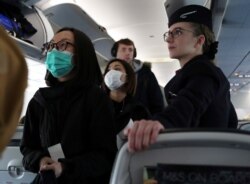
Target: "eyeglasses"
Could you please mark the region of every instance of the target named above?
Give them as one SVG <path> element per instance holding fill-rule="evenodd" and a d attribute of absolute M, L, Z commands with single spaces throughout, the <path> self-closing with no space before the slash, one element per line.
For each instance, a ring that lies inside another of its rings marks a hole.
<path fill-rule="evenodd" d="M 169 31 L 164 33 L 163 36 L 164 41 L 167 42 L 167 40 L 169 37 L 172 38 L 176 38 L 182 35 L 183 33 L 183 31 L 185 31 L 189 32 L 194 33 L 193 31 L 181 28 L 177 28 L 172 31 Z"/>
<path fill-rule="evenodd" d="M 43 43 L 43 47 L 42 49 L 44 54 L 45 54 L 50 51 L 54 48 L 55 48 L 59 51 L 63 51 L 66 50 L 67 46 L 68 48 L 68 45 L 74 46 L 74 44 L 69 42 L 65 40 L 62 40 L 56 43 L 52 42 L 48 42 L 44 44 Z"/>

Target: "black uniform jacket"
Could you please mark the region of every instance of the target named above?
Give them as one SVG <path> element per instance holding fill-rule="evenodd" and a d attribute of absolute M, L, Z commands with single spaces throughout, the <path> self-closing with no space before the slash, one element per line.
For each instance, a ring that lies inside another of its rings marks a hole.
<path fill-rule="evenodd" d="M 185 64 L 183 68 L 176 72 L 176 74 L 167 84 L 164 89 L 165 94 L 168 105 L 163 112 L 156 115 L 154 119 L 158 120 L 167 128 L 205 127 L 216 128 L 237 128 L 237 116 L 234 108 L 230 100 L 229 83 L 222 71 L 206 58 L 206 56 L 201 55 L 192 59 L 192 60 Z"/>
<path fill-rule="evenodd" d="M 39 89 L 29 103 L 26 114 L 23 137 L 20 148 L 23 155 L 24 155 L 23 162 L 25 169 L 34 172 L 39 172 L 39 162 L 42 157 L 49 155 L 47 149 L 48 147 L 58 143 L 61 143 L 65 158 L 59 160 L 63 165 L 64 169 L 62 175 L 57 179 L 59 184 L 79 184 L 108 183 L 113 162 L 117 150 L 116 145 L 116 137 L 114 125 L 113 108 L 110 99 L 96 86 L 75 86 L 68 88 L 63 85 L 59 86 Z"/>
<path fill-rule="evenodd" d="M 115 110 L 115 118 L 116 132 L 117 134 L 122 130 L 125 128 L 131 118 L 134 121 L 144 119 L 150 119 L 151 116 L 150 113 L 146 107 L 141 103 L 136 100 L 132 96 L 128 95 L 123 101 L 119 103 L 114 101 L 113 102 Z"/>

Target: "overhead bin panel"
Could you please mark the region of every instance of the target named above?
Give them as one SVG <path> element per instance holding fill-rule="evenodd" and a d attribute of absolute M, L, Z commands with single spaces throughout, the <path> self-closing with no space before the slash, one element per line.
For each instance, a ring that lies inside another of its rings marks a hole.
<path fill-rule="evenodd" d="M 175 10 L 176 10 L 183 6 L 194 4 L 205 6 L 205 7 L 210 8 L 211 6 L 212 0 L 177 0 L 179 1 L 173 0 L 166 0 L 165 3 L 164 3 L 168 18 Z"/>
<path fill-rule="evenodd" d="M 48 20 L 52 22 L 52 25 L 57 25 L 57 28 L 62 27 L 73 27 L 78 29 L 84 32 L 92 41 L 97 52 L 105 58 L 110 60 L 111 56 L 110 51 L 114 41 L 107 33 L 104 27 L 101 26 L 96 23 L 82 8 L 75 4 L 68 3 L 64 3 L 62 4 L 56 5 L 43 10 L 43 11 L 48 19 Z"/>
<path fill-rule="evenodd" d="M 110 38 L 104 37 L 106 38 L 101 38 L 94 40 L 92 40 L 92 42 L 94 45 L 95 49 L 97 53 L 98 54 L 102 57 L 107 60 L 111 59 L 112 57 L 110 53 L 111 53 L 111 49 L 114 43 L 114 40 Z"/>
<path fill-rule="evenodd" d="M 228 1 L 229 0 L 222 0 L 218 1 L 213 1 L 213 3 L 211 7 L 213 18 L 213 30 L 216 36 L 217 41 L 218 40 L 220 33 L 224 17 L 227 9 Z"/>
<path fill-rule="evenodd" d="M 38 2 L 42 0 L 20 0 L 21 3 L 25 5 L 30 7 L 36 4 Z"/>
<path fill-rule="evenodd" d="M 3 1 L 6 5 L 6 7 L 10 7 L 6 12 L 10 13 L 17 14 L 16 9 L 17 10 L 21 12 L 18 15 L 22 17 L 23 16 L 31 25 L 36 31 L 34 33 L 30 34 L 23 34 L 18 36 L 14 34 L 10 34 L 10 35 L 17 43 L 19 45 L 25 56 L 33 59 L 37 61 L 42 61 L 42 57 L 43 58 L 41 49 L 44 43 L 50 40 L 52 37 L 54 33 L 52 27 L 49 22 L 45 16 L 37 7 L 33 6 L 27 6 L 24 1 L 26 0 L 22 0 L 18 1 L 17 0 L 13 0 L 9 1 Z M 32 28 L 28 27 L 27 30 L 28 31 Z M 21 23 L 17 21 L 18 25 L 19 24 Z M 7 28 L 6 31 L 8 32 Z M 35 1 L 32 2 L 35 3 Z M 23 26 L 22 23 L 21 26 Z M 13 9 L 11 8 L 14 7 Z"/>

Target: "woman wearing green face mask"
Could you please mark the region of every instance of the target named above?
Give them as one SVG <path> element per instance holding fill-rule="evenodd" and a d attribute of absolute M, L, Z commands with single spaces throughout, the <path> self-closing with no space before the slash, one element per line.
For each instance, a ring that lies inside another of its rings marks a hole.
<path fill-rule="evenodd" d="M 23 155 L 24 155 L 23 162 L 25 169 L 34 172 L 40 173 L 36 178 L 34 183 L 45 182 L 64 184 L 72 183 L 76 184 L 89 183 L 108 183 L 111 170 L 116 151 L 116 137 L 114 127 L 114 122 L 111 102 L 99 87 L 102 81 L 102 77 L 92 43 L 86 35 L 79 31 L 71 28 L 63 28 L 57 32 L 51 41 L 45 45 L 47 74 L 45 79 L 49 87 L 39 89 L 29 103 L 26 115 L 23 137 L 20 148 Z M 96 139 L 100 137 L 103 139 Z"/>

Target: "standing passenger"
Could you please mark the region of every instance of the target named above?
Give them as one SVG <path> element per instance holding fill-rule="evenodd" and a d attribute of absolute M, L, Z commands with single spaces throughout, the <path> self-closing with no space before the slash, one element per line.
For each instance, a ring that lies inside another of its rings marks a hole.
<path fill-rule="evenodd" d="M 23 162 L 24 168 L 32 172 L 41 173 L 35 180 L 38 183 L 46 178 L 52 180 L 56 180 L 57 184 L 109 183 L 109 178 L 116 151 L 116 143 L 112 105 L 108 97 L 103 93 L 99 87 L 102 81 L 102 78 L 93 46 L 90 39 L 83 33 L 73 28 L 63 28 L 58 31 L 50 42 L 45 44 L 47 55 L 45 63 L 48 71 L 46 79 L 51 86 L 39 89 L 29 103 L 25 117 L 24 131 L 20 149 L 24 157 Z M 53 153 L 52 149 L 57 150 L 56 154 L 61 155 L 58 159 Z M 51 170 L 54 175 L 54 178 L 51 177 Z M 48 173 L 49 178 L 43 173 Z"/>
<path fill-rule="evenodd" d="M 113 103 L 115 111 L 115 122 L 116 132 L 118 135 L 118 147 L 120 147 L 122 143 L 123 135 L 123 130 L 127 125 L 128 127 L 130 122 L 137 120 L 145 119 L 149 119 L 150 114 L 147 108 L 142 104 L 134 98 L 135 91 L 136 85 L 136 77 L 134 72 L 132 68 L 126 61 L 118 59 L 113 59 L 108 63 L 104 72 L 104 79 L 105 85 L 102 86 L 111 99 Z"/>
<path fill-rule="evenodd" d="M 237 116 L 234 108 L 230 100 L 229 83 L 223 72 L 213 63 L 217 49 L 218 42 L 215 41 L 215 37 L 212 28 L 212 15 L 210 10 L 202 6 L 196 5 L 190 5 L 181 8 L 171 15 L 169 19 L 169 31 L 164 34 L 164 39 L 168 44 L 169 53 L 171 58 L 178 59 L 182 68 L 177 71 L 175 76 L 171 79 L 165 87 L 165 94 L 168 105 L 162 113 L 157 114 L 153 119 L 157 121 L 138 121 L 134 123 L 134 127 L 126 131 L 129 141 L 129 149 L 132 151 L 137 151 L 147 147 L 155 141 L 159 131 L 163 129 L 176 128 L 233 128 L 237 128 Z"/>
<path fill-rule="evenodd" d="M 163 110 L 164 106 L 163 96 L 160 88 L 156 78 L 154 74 L 148 66 L 144 64 L 139 60 L 136 60 L 135 58 L 137 54 L 136 49 L 133 42 L 129 39 L 125 38 L 127 39 L 122 39 L 114 43 L 113 48 L 112 46 L 111 52 L 112 56 L 126 61 L 131 65 L 135 72 L 137 77 L 137 82 L 136 89 L 135 98 L 147 107 L 152 115 Z"/>

